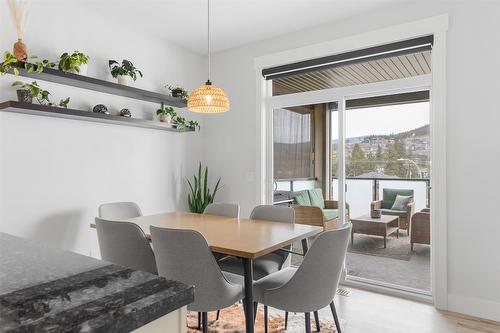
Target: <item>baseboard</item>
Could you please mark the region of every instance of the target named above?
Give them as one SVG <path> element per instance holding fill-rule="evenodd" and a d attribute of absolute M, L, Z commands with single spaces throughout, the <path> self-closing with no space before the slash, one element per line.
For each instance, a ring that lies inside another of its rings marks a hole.
<path fill-rule="evenodd" d="M 500 322 L 500 303 L 498 302 L 482 299 L 467 297 L 459 295 L 449 294 L 448 297 L 448 310 L 454 312 L 465 314 L 471 316 L 485 319 Z"/>

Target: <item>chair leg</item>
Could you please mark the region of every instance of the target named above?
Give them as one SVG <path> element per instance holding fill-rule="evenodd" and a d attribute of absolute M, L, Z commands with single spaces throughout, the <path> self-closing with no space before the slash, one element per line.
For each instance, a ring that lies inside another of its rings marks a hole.
<path fill-rule="evenodd" d="M 256 319 L 257 313 L 257 311 L 258 303 L 256 302 L 253 303 L 254 317 L 254 324 Z"/>
<path fill-rule="evenodd" d="M 265 333 L 268 333 L 268 309 L 267 305 L 264 305 L 264 329 Z"/>
<path fill-rule="evenodd" d="M 198 321 L 197 330 L 201 330 L 201 312 L 198 312 Z"/>
<path fill-rule="evenodd" d="M 220 310 L 217 310 L 216 319 L 217 320 L 219 320 L 220 312 Z"/>
<path fill-rule="evenodd" d="M 310 314 L 311 313 L 307 312 L 305 314 L 305 332 L 307 333 L 311 333 L 311 329 Z"/>
<path fill-rule="evenodd" d="M 288 318 L 288 314 L 290 313 L 286 312 L 285 313 L 285 331 L 287 330 Z"/>
<path fill-rule="evenodd" d="M 330 304 L 331 311 L 334 318 L 335 323 L 336 327 L 338 333 L 341 333 L 340 323 L 339 322 L 335 306 L 333 300 Z"/>
<path fill-rule="evenodd" d="M 316 331 L 319 332 L 320 332 L 320 324 L 318 311 L 314 311 L 314 315 L 316 326 Z"/>
<path fill-rule="evenodd" d="M 203 329 L 203 333 L 208 333 L 208 319 L 207 312 L 203 312 L 202 315 L 202 321 Z"/>

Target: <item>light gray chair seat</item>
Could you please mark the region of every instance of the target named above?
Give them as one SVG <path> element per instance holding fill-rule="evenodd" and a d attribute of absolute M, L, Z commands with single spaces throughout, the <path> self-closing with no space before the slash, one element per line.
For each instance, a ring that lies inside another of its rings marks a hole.
<path fill-rule="evenodd" d="M 240 275 L 227 272 L 224 271 L 222 272 L 226 280 L 231 283 L 234 284 L 240 285 L 242 288 L 242 296 L 244 293 L 244 277 Z"/>
<path fill-rule="evenodd" d="M 318 236 L 305 256 L 303 261 L 299 268 L 287 268 L 269 275 L 255 282 L 253 289 L 255 302 L 264 304 L 265 325 L 267 333 L 267 305 L 289 312 L 302 312 L 306 314 L 306 332 L 311 332 L 310 323 L 310 312 L 315 312 L 330 304 L 331 309 L 335 320 L 338 332 L 340 333 L 340 327 L 333 301 L 340 277 L 346 253 L 351 226 L 349 225 L 337 230 L 325 231 Z M 317 326 L 320 320 L 316 316 Z"/>
<path fill-rule="evenodd" d="M 282 286 L 289 281 L 296 272 L 298 268 L 292 267 L 288 267 L 269 275 L 255 282 L 253 292 L 254 298 L 256 301 L 260 301 L 265 304 L 264 291 L 273 289 L 278 288 Z"/>
<path fill-rule="evenodd" d="M 253 264 L 254 272 L 254 280 L 257 280 L 279 270 L 284 267 L 289 266 L 290 262 L 290 254 L 284 251 L 275 251 L 254 260 Z M 254 207 L 249 219 L 273 221 L 280 223 L 294 223 L 295 214 L 292 208 L 283 206 L 267 205 L 262 205 Z M 237 274 L 244 275 L 244 270 L 241 260 L 235 257 L 229 256 L 219 261 L 219 264 L 222 270 Z M 291 245 L 285 248 L 291 251 Z"/>
<path fill-rule="evenodd" d="M 273 253 L 271 253 L 264 256 L 258 258 L 254 260 L 254 280 L 258 280 L 274 272 L 279 271 L 283 263 L 283 256 Z M 243 265 L 240 259 L 232 256 L 228 256 L 218 262 L 219 264 L 224 271 L 229 272 L 240 275 L 244 275 Z"/>

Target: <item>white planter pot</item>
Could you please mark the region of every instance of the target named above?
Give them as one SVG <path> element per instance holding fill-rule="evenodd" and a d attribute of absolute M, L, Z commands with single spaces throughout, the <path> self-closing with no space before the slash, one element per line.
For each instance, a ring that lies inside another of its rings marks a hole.
<path fill-rule="evenodd" d="M 118 84 L 127 85 L 128 85 L 130 77 L 131 76 L 125 75 L 119 75 L 118 74 L 117 79 Z"/>
<path fill-rule="evenodd" d="M 167 115 L 161 114 L 160 117 L 160 122 L 163 122 L 168 124 L 172 124 L 172 119 L 171 115 Z"/>
<path fill-rule="evenodd" d="M 70 73 L 82 75 L 87 75 L 88 65 L 89 64 L 83 64 L 79 66 L 79 72 L 75 71 L 77 70 L 73 70 L 67 71 Z"/>

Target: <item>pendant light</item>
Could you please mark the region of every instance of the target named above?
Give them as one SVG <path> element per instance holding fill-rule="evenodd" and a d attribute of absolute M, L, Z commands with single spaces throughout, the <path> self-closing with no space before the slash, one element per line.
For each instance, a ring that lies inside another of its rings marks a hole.
<path fill-rule="evenodd" d="M 193 112 L 204 113 L 221 113 L 229 110 L 229 100 L 225 92 L 220 88 L 212 84 L 210 80 L 210 68 L 211 64 L 210 43 L 210 0 L 207 0 L 208 4 L 207 34 L 208 62 L 208 80 L 204 85 L 200 86 L 192 91 L 188 99 L 188 109 Z"/>

